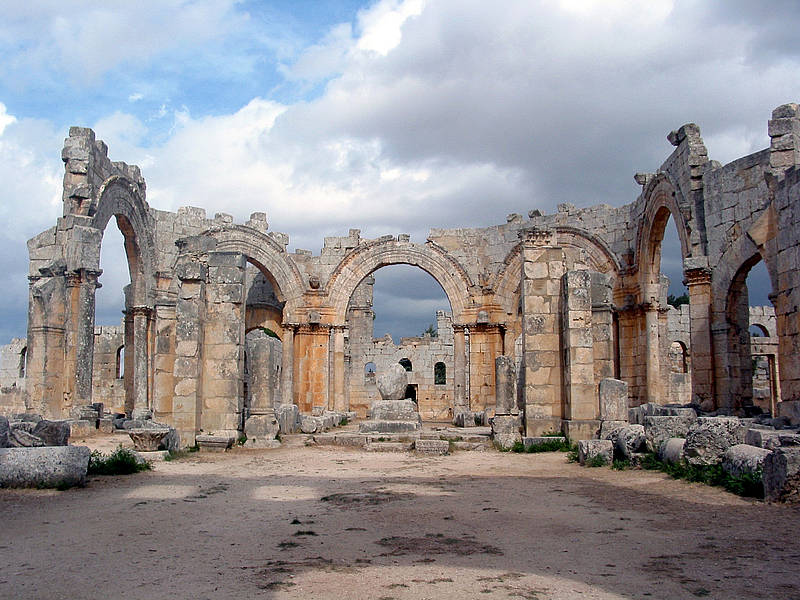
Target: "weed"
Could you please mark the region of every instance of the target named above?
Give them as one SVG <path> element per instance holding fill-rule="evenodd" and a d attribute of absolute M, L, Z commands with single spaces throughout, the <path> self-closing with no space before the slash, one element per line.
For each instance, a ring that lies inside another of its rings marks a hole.
<path fill-rule="evenodd" d="M 173 461 L 185 458 L 188 454 L 200 451 L 199 450 L 199 446 L 195 445 L 194 446 L 188 447 L 182 450 L 171 450 L 165 455 L 164 460 L 167 461 Z"/>
<path fill-rule="evenodd" d="M 340 426 L 346 426 L 349 422 L 348 418 L 346 417 L 344 417 L 340 420 L 339 425 Z"/>
<path fill-rule="evenodd" d="M 585 461 L 585 466 L 590 467 L 602 467 L 607 465 L 608 461 L 601 455 L 597 455 Z"/>
<path fill-rule="evenodd" d="M 137 455 L 131 450 L 124 448 L 120 445 L 117 449 L 107 456 L 95 450 L 91 453 L 88 468 L 88 475 L 120 475 L 129 474 L 152 469 L 151 464 L 145 461 L 141 461 Z"/>
<path fill-rule="evenodd" d="M 720 464 L 708 465 L 691 465 L 684 461 L 673 463 L 668 463 L 660 461 L 655 454 L 651 453 L 642 458 L 641 464 L 642 468 L 650 470 L 659 470 L 676 479 L 681 479 L 692 482 L 697 482 L 724 488 L 728 491 L 741 496 L 763 498 L 763 488 L 761 472 L 733 475 L 726 473 Z"/>
<path fill-rule="evenodd" d="M 579 459 L 578 455 L 578 451 L 577 444 L 572 444 L 567 452 L 567 462 L 572 463 L 577 463 Z"/>
<path fill-rule="evenodd" d="M 621 471 L 629 469 L 631 465 L 630 461 L 626 460 L 616 459 L 612 462 L 611 469 Z"/>
<path fill-rule="evenodd" d="M 240 433 L 237 439 L 236 444 L 243 447 L 247 440 L 247 436 L 243 433 Z"/>

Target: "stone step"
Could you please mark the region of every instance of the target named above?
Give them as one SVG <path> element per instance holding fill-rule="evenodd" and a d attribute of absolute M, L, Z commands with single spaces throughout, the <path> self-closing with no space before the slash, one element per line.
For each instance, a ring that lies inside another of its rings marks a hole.
<path fill-rule="evenodd" d="M 371 452 L 405 452 L 411 450 L 413 444 L 410 442 L 372 442 L 365 445 L 364 450 Z"/>
<path fill-rule="evenodd" d="M 491 441 L 486 441 L 477 442 L 457 441 L 449 442 L 453 450 L 464 451 L 486 451 L 493 448 Z"/>

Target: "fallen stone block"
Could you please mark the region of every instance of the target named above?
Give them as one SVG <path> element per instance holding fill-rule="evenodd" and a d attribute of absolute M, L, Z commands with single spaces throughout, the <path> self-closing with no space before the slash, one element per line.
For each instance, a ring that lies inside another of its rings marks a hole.
<path fill-rule="evenodd" d="M 113 433 L 114 429 L 113 420 L 112 418 L 102 418 L 98 420 L 98 432 L 105 434 L 109 434 Z"/>
<path fill-rule="evenodd" d="M 730 447 L 726 450 L 723 456 L 722 463 L 723 470 L 733 476 L 740 476 L 746 474 L 754 474 L 762 471 L 765 458 L 772 451 L 745 444 L 738 444 Z"/>
<path fill-rule="evenodd" d="M 521 424 L 521 417 L 512 415 L 496 415 L 491 420 L 491 424 L 492 438 L 494 442 L 500 449 L 507 450 L 511 449 L 515 443 L 522 443 Z"/>
<path fill-rule="evenodd" d="M 134 429 L 127 431 L 134 445 L 134 449 L 139 452 L 153 452 L 159 450 L 163 440 L 171 431 L 167 428 L 162 429 Z"/>
<path fill-rule="evenodd" d="M 614 449 L 614 454 L 623 460 L 631 461 L 632 454 L 639 453 L 645 446 L 645 431 L 643 425 L 633 424 L 619 429 L 616 433 L 616 438 L 613 445 Z"/>
<path fill-rule="evenodd" d="M 662 442 L 671 438 L 685 438 L 690 428 L 697 421 L 694 415 L 673 416 L 665 415 L 663 416 L 645 416 L 643 419 L 647 448 L 653 452 L 657 452 L 660 447 Z"/>
<path fill-rule="evenodd" d="M 436 455 L 445 455 L 449 453 L 449 443 L 445 440 L 417 439 L 414 445 L 414 449 L 421 454 Z"/>
<path fill-rule="evenodd" d="M 600 414 L 601 421 L 625 421 L 628 417 L 628 385 L 626 382 L 612 378 L 603 378 L 599 384 Z"/>
<path fill-rule="evenodd" d="M 412 449 L 412 442 L 372 442 L 364 445 L 364 450 L 371 452 L 406 452 Z"/>
<path fill-rule="evenodd" d="M 320 423 L 320 417 L 310 416 L 304 415 L 300 417 L 300 432 L 308 434 L 312 434 L 322 430 Z"/>
<path fill-rule="evenodd" d="M 233 445 L 234 437 L 227 435 L 198 435 L 195 439 L 200 450 L 215 452 L 225 452 Z"/>
<path fill-rule="evenodd" d="M 96 430 L 93 423 L 85 420 L 76 420 L 70 422 L 70 440 L 77 440 L 84 439 L 94 434 Z"/>
<path fill-rule="evenodd" d="M 40 420 L 36 425 L 32 433 L 40 438 L 48 446 L 64 446 L 68 445 L 71 432 L 70 422 L 66 421 L 60 421 Z"/>
<path fill-rule="evenodd" d="M 584 465 L 588 462 L 593 462 L 600 458 L 605 464 L 610 465 L 613 460 L 613 452 L 614 448 L 612 442 L 608 440 L 582 440 L 578 442 L 578 457 L 580 465 Z"/>
<path fill-rule="evenodd" d="M 757 427 L 747 429 L 745 436 L 745 442 L 746 444 L 760 448 L 771 450 L 781 446 L 780 437 L 781 432 L 771 428 L 768 429 Z"/>
<path fill-rule="evenodd" d="M 32 434 L 23 429 L 16 429 L 12 427 L 9 434 L 8 447 L 19 448 L 42 447 L 46 445 L 39 437 Z"/>
<path fill-rule="evenodd" d="M 249 417 L 245 422 L 244 429 L 244 433 L 247 439 L 245 443 L 246 447 L 267 447 L 271 441 L 274 441 L 280 430 L 280 424 L 273 414 L 271 415 L 254 415 Z"/>
<path fill-rule="evenodd" d="M 674 464 L 681 462 L 685 459 L 685 438 L 670 438 L 661 442 L 658 452 L 658 457 L 662 462 Z"/>
<path fill-rule="evenodd" d="M 275 417 L 279 425 L 279 432 L 282 434 L 290 434 L 297 433 L 300 429 L 299 410 L 296 405 L 283 405 L 275 408 Z"/>
<path fill-rule="evenodd" d="M 64 487 L 81 486 L 85 484 L 90 454 L 90 449 L 82 446 L 51 446 L 36 448 L 14 448 L 0 449 L 0 487 Z"/>
<path fill-rule="evenodd" d="M 0 448 L 4 448 L 8 447 L 9 441 L 10 431 L 10 427 L 8 419 L 0 414 Z"/>
<path fill-rule="evenodd" d="M 687 442 L 685 447 L 686 459 L 692 465 L 711 465 L 720 463 L 724 452 L 731 446 L 743 443 L 746 430 L 737 418 L 723 417 L 700 417 L 690 428 L 686 437 Z"/>
<path fill-rule="evenodd" d="M 763 463 L 762 478 L 765 500 L 775 502 L 782 500 L 787 495 L 796 495 L 800 470 L 800 447 L 777 448 L 766 456 Z"/>
<path fill-rule="evenodd" d="M 21 430 L 25 431 L 29 433 L 33 433 L 34 428 L 36 427 L 36 423 L 28 421 L 10 421 L 9 424 L 12 429 L 17 430 Z"/>
<path fill-rule="evenodd" d="M 363 447 L 367 442 L 366 436 L 355 433 L 341 433 L 335 435 L 335 441 L 336 445 L 352 447 Z"/>
<path fill-rule="evenodd" d="M 603 421 L 600 426 L 599 439 L 611 440 L 612 442 L 616 441 L 617 432 L 622 428 L 630 424 L 626 421 Z"/>
<path fill-rule="evenodd" d="M 10 420 L 17 421 L 23 421 L 36 423 L 42 420 L 42 416 L 38 414 L 34 413 L 15 413 L 11 415 Z"/>

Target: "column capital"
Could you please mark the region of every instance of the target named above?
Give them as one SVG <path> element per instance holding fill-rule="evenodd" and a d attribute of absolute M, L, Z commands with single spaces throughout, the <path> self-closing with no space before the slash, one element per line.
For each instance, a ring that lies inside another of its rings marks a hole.
<path fill-rule="evenodd" d="M 709 267 L 695 267 L 691 268 L 684 269 L 684 283 L 689 287 L 697 285 L 710 285 L 712 278 L 712 269 Z"/>

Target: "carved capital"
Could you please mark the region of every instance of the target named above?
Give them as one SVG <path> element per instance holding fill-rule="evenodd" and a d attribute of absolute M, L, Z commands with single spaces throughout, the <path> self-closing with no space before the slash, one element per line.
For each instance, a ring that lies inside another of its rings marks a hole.
<path fill-rule="evenodd" d="M 688 288 L 696 285 L 711 285 L 712 271 L 710 267 L 699 267 L 697 268 L 689 268 L 684 271 L 684 281 Z"/>
<path fill-rule="evenodd" d="M 518 235 L 523 244 L 532 247 L 546 247 L 555 246 L 556 242 L 556 233 L 554 229 L 533 227 L 520 230 Z"/>

